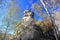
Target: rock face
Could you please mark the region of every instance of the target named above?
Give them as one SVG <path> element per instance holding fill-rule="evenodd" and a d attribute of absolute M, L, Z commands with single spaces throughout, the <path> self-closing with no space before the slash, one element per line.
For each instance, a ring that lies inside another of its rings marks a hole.
<path fill-rule="evenodd" d="M 21 24 L 20 24 L 21 25 L 19 31 L 20 35 L 18 36 L 18 40 L 38 40 L 38 39 L 40 40 L 39 37 L 42 36 L 40 35 L 40 32 L 41 34 L 43 33 L 41 32 L 42 30 L 38 28 L 37 28 L 35 19 L 34 19 L 34 13 L 28 10 L 26 10 L 24 11 L 24 17 L 22 18 L 22 21 L 20 22 Z M 41 30 L 41 31 L 40 30 Z M 20 38 L 20 39 L 19 39 Z"/>
<path fill-rule="evenodd" d="M 17 33 L 20 34 L 17 36 L 17 39 L 14 39 L 14 40 L 53 40 L 53 39 L 50 38 L 50 39 L 48 37 L 50 36 L 48 35 L 49 31 L 44 34 L 43 34 L 43 30 L 38 25 L 36 25 L 36 22 L 34 18 L 34 13 L 28 10 L 24 11 L 24 17 L 22 18 L 22 21 L 19 24 L 18 26 L 21 27 L 18 29 L 19 31 Z M 50 32 L 51 34 L 52 32 Z M 46 36 L 47 35 L 47 36 Z M 48 38 L 48 39 L 47 38 Z M 55 40 L 55 39 L 54 40 Z"/>

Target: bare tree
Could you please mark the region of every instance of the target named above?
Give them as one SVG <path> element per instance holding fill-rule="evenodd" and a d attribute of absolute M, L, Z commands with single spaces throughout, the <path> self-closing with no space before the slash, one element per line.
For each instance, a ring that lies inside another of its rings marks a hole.
<path fill-rule="evenodd" d="M 34 10 L 36 12 L 36 14 L 38 14 L 41 17 L 42 16 L 42 19 L 44 15 L 43 14 L 45 14 L 43 11 L 41 11 L 44 8 L 46 10 L 46 14 L 44 18 L 46 19 L 46 18 L 49 18 L 52 24 L 52 25 L 54 29 L 53 30 L 54 30 L 54 34 L 56 38 L 56 40 L 58 40 L 58 38 L 57 38 L 57 30 L 56 29 L 57 28 L 55 24 L 55 21 L 54 20 L 56 20 L 54 19 L 54 16 L 52 16 L 54 10 L 59 5 L 60 2 L 56 2 L 60 0 L 38 0 L 37 2 L 34 3 L 32 3 L 32 10 Z M 50 10 L 49 10 L 50 7 Z M 42 8 L 42 7 L 44 7 Z M 40 15 L 39 14 L 40 14 Z M 41 14 L 42 14 L 42 15 Z M 46 16 L 47 15 L 47 16 Z"/>

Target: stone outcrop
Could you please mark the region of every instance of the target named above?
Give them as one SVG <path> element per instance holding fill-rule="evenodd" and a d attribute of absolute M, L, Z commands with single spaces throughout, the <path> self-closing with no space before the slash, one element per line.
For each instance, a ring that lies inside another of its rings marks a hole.
<path fill-rule="evenodd" d="M 54 35 L 50 35 L 55 33 L 53 31 L 52 29 L 51 29 L 44 33 L 43 34 L 43 30 L 37 25 L 36 26 L 36 22 L 34 18 L 34 13 L 29 10 L 27 10 L 23 12 L 25 13 L 23 18 L 22 19 L 22 20 L 19 24 L 18 26 L 21 28 L 16 29 L 20 31 L 17 31 L 17 34 L 19 34 L 16 38 L 15 40 L 55 40 L 55 39 Z M 49 35 L 49 33 L 50 33 L 50 34 Z"/>

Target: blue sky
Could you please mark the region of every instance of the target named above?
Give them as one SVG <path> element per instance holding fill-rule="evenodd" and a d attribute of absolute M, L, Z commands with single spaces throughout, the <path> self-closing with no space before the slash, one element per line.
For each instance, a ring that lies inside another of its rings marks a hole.
<path fill-rule="evenodd" d="M 18 2 L 23 10 L 22 15 L 24 15 L 23 11 L 24 13 L 24 10 L 29 9 L 27 10 L 31 10 L 31 5 L 33 4 L 30 4 L 29 0 L 23 0 L 25 1 L 21 0 L 16 1 Z M 34 16 L 36 20 L 40 19 L 40 17 L 35 14 Z M 38 0 L 34 0 L 32 1 L 33 3 L 37 1 Z M 28 7 L 28 8 L 27 9 L 27 7 Z"/>
<path fill-rule="evenodd" d="M 6 5 L 9 3 L 11 3 L 11 0 L 7 1 L 9 0 L 4 0 L 0 1 L 0 24 L 2 24 L 2 18 L 6 15 L 7 11 L 7 9 Z M 19 3 L 20 8 L 23 10 L 21 13 L 22 13 L 22 16 L 25 14 L 23 13 L 24 11 L 25 10 L 28 9 L 31 10 L 31 5 L 33 4 L 30 4 L 29 0 L 17 0 L 15 1 L 18 5 Z M 60 12 L 60 7 L 57 7 L 54 9 Z M 41 18 L 35 14 L 35 16 L 34 16 L 37 20 Z M 38 0 L 34 0 L 32 1 L 33 3 L 37 1 Z M 29 8 L 27 8 L 27 7 L 28 7 Z"/>
<path fill-rule="evenodd" d="M 0 24 L 3 17 L 4 17 L 7 12 L 6 4 L 7 5 L 9 3 L 11 3 L 11 0 L 7 1 L 9 0 L 2 0 L 0 4 Z M 19 4 L 20 7 L 23 11 L 21 12 L 23 16 L 25 14 L 23 12 L 24 10 L 29 9 L 30 11 L 32 3 L 31 5 L 29 1 L 30 0 L 17 0 L 15 1 L 18 5 Z M 39 18 L 35 13 L 35 17 L 38 21 Z M 56 7 L 56 10 L 60 11 L 60 7 Z M 38 0 L 34 0 L 32 1 L 33 3 L 37 1 Z M 27 7 L 28 7 L 29 8 L 27 8 Z"/>

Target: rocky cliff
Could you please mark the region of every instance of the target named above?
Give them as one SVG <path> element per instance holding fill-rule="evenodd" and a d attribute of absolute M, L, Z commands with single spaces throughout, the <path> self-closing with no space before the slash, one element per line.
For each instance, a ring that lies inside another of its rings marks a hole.
<path fill-rule="evenodd" d="M 41 24 L 38 25 L 38 24 L 34 18 L 34 13 L 29 10 L 27 10 L 23 12 L 25 13 L 23 18 L 22 18 L 21 22 L 19 22 L 17 26 L 18 26 L 15 34 L 16 35 L 18 36 L 13 40 L 55 40 L 55 38 L 53 30 L 50 26 L 49 28 L 49 23 L 48 26 L 43 26 L 43 30 Z M 48 30 L 45 29 L 48 27 Z M 45 32 L 43 31 L 46 30 Z"/>

